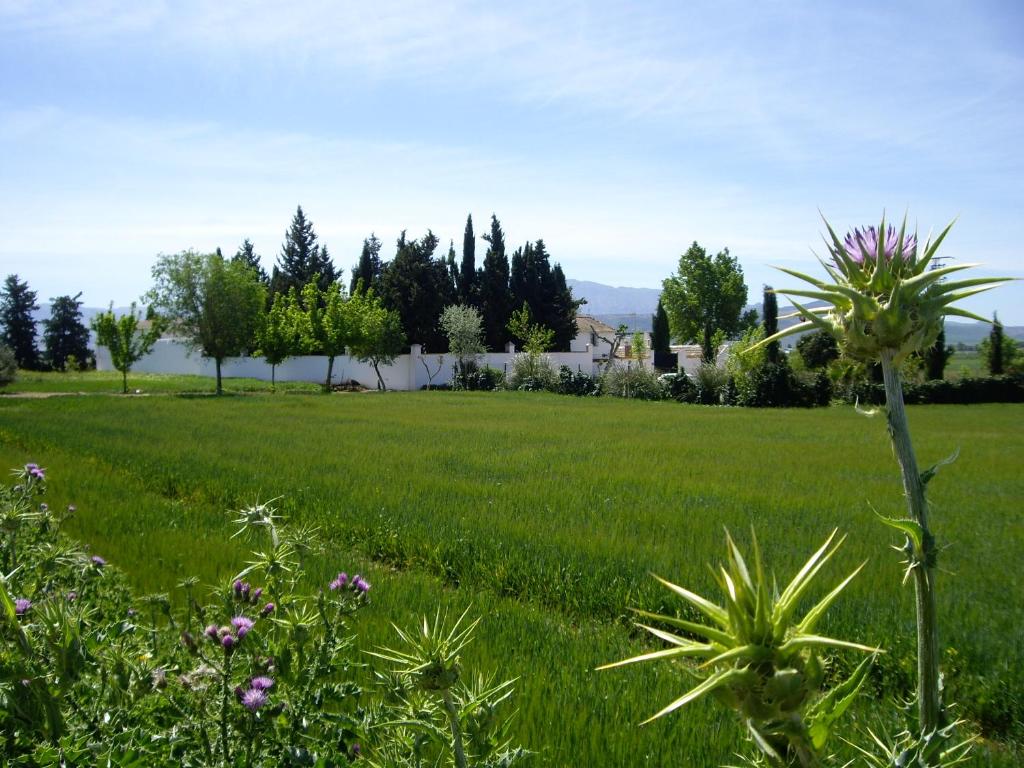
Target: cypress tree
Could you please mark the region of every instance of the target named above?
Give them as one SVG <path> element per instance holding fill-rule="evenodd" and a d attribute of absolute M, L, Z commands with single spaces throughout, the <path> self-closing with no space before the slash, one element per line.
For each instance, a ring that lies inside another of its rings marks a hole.
<path fill-rule="evenodd" d="M 765 338 L 769 337 L 778 332 L 778 311 L 777 298 L 770 285 L 765 285 L 763 295 L 763 323 Z M 767 344 L 765 350 L 766 361 L 773 364 L 779 362 L 781 350 L 778 340 Z"/>
<path fill-rule="evenodd" d="M 481 310 L 484 319 L 485 341 L 488 348 L 493 351 L 503 351 L 509 338 L 509 334 L 506 327 L 513 311 L 509 291 L 509 263 L 505 251 L 504 234 L 497 216 L 492 214 L 490 232 L 482 237 L 489 245 L 482 268 L 478 273 L 477 280 Z"/>
<path fill-rule="evenodd" d="M 53 370 L 65 371 L 72 358 L 77 369 L 81 370 L 87 367 L 91 353 L 88 346 L 90 338 L 89 330 L 83 323 L 81 309 L 82 304 L 79 300 L 82 294 L 80 293 L 73 297 L 65 295 L 51 299 L 51 318 L 43 321 L 44 331 L 43 336 L 47 362 Z"/>
<path fill-rule="evenodd" d="M 434 259 L 439 239 L 429 230 L 421 240 L 407 240 L 404 230 L 398 240 L 395 258 L 384 266 L 380 281 L 380 296 L 383 307 L 398 312 L 402 327 L 409 342 L 422 344 L 429 352 L 440 352 L 447 349 L 447 341 L 440 327 L 440 317 L 444 307 L 457 301 L 454 285 L 445 259 Z"/>
<path fill-rule="evenodd" d="M 475 238 L 471 213 L 467 217 L 464 234 L 461 263 L 459 273 L 458 283 L 459 299 L 460 303 L 467 306 L 476 306 L 478 302 L 476 281 L 477 275 L 475 263 Z"/>
<path fill-rule="evenodd" d="M 29 290 L 27 282 L 21 282 L 15 273 L 7 276 L 0 294 L 0 325 L 3 329 L 1 339 L 12 351 L 19 368 L 31 370 L 39 368 L 39 357 L 35 344 L 36 324 L 32 314 L 38 307 L 36 300 L 37 293 Z"/>
<path fill-rule="evenodd" d="M 656 311 L 652 317 L 652 330 L 651 341 L 652 349 L 655 353 L 666 354 L 670 352 L 670 334 L 668 316 L 659 297 Z"/>
<path fill-rule="evenodd" d="M 954 353 L 954 349 L 946 345 L 945 340 L 944 321 L 934 344 L 923 352 L 923 359 L 927 380 L 942 380 L 944 376 L 944 370 L 949 360 Z"/>
<path fill-rule="evenodd" d="M 372 232 L 369 238 L 364 239 L 361 254 L 358 264 L 352 271 L 352 276 L 350 286 L 350 294 L 355 295 L 361 279 L 364 292 L 378 287 L 382 268 L 380 253 L 382 243 Z"/>
<path fill-rule="evenodd" d="M 996 314 L 994 312 L 993 319 L 993 324 L 989 335 L 988 356 L 987 362 L 990 374 L 993 376 L 1002 375 L 1004 371 L 1003 336 L 1004 336 L 1003 327 Z"/>

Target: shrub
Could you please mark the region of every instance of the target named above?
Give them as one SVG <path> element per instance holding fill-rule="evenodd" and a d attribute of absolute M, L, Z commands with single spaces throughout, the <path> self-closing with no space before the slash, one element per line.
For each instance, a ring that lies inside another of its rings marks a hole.
<path fill-rule="evenodd" d="M 487 366 L 480 368 L 474 364 L 469 366 L 464 370 L 456 369 L 451 384 L 451 389 L 467 391 L 495 391 L 501 389 L 504 383 L 504 373 L 497 369 Z"/>
<path fill-rule="evenodd" d="M 969 404 L 1007 402 L 1012 403 L 1024 402 L 1024 374 L 969 378 L 954 381 L 936 380 L 917 383 L 903 383 L 903 395 L 905 404 Z M 884 384 L 860 381 L 849 385 L 842 390 L 841 395 L 846 402 L 876 405 L 885 404 Z"/>
<path fill-rule="evenodd" d="M 506 378 L 506 388 L 514 390 L 527 391 L 555 391 L 558 381 L 558 374 L 551 360 L 547 355 L 533 352 L 523 352 L 515 355 L 511 363 L 510 370 Z"/>
<path fill-rule="evenodd" d="M 578 371 L 574 371 L 566 365 L 562 365 L 559 370 L 559 375 L 557 387 L 558 394 L 581 396 L 596 396 L 601 394 L 600 378 Z"/>
<path fill-rule="evenodd" d="M 703 364 L 698 368 L 695 382 L 697 391 L 696 396 L 696 402 L 707 405 L 718 405 L 723 403 L 728 385 L 728 375 L 724 368 L 709 364 Z"/>
<path fill-rule="evenodd" d="M 17 374 L 17 363 L 13 351 L 6 344 L 0 344 L 0 387 L 5 386 L 16 380 Z"/>
<path fill-rule="evenodd" d="M 697 401 L 697 388 L 694 382 L 683 370 L 676 374 L 669 374 L 661 378 L 666 385 L 668 390 L 668 396 L 677 401 L 683 403 L 693 403 Z"/>
<path fill-rule="evenodd" d="M 661 400 L 667 396 L 667 390 L 656 371 L 639 366 L 635 367 L 625 367 L 612 365 L 606 370 L 601 379 L 601 393 L 608 395 L 633 399 L 650 400 Z"/>

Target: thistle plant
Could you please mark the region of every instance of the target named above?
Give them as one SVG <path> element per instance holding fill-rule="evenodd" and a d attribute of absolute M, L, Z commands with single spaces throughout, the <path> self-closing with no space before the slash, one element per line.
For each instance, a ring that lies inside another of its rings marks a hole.
<path fill-rule="evenodd" d="M 842 241 L 826 220 L 828 259 L 818 258 L 830 279 L 824 281 L 790 269 L 781 270 L 811 285 L 813 289 L 787 289 L 776 291 L 789 297 L 803 321 L 768 338 L 765 344 L 804 330 L 819 329 L 834 335 L 845 357 L 864 363 L 880 363 L 883 371 L 888 429 L 901 474 L 909 514 L 906 519 L 882 519 L 890 526 L 905 534 L 906 573 L 914 578 L 917 618 L 918 687 L 917 694 L 919 744 L 930 744 L 940 737 L 947 725 L 940 696 L 939 645 L 936 594 L 938 548 L 930 526 L 926 487 L 943 461 L 921 473 L 913 447 L 904 404 L 899 365 L 908 355 L 931 346 L 940 332 L 944 316 L 957 316 L 988 322 L 982 317 L 954 305 L 957 301 L 988 290 L 1009 278 L 977 278 L 949 280 L 949 276 L 977 265 L 967 263 L 934 269 L 934 258 L 952 223 L 919 251 L 917 234 L 907 233 L 905 219 L 898 232 L 883 219 L 878 228 L 854 229 Z M 935 750 L 924 750 L 920 765 L 938 765 Z M 810 309 L 800 305 L 793 297 L 822 301 L 826 306 Z"/>
<path fill-rule="evenodd" d="M 799 618 L 796 609 L 843 541 L 834 531 L 779 594 L 770 589 L 756 538 L 753 543 L 753 570 L 747 564 L 731 536 L 727 535 L 727 563 L 712 571 L 723 593 L 723 604 L 716 603 L 659 577 L 654 577 L 701 615 L 704 623 L 680 617 L 634 610 L 641 617 L 683 632 L 672 632 L 644 623 L 636 624 L 670 647 L 599 667 L 604 669 L 653 660 L 698 659 L 703 662 L 694 671 L 700 682 L 644 722 L 655 720 L 709 694 L 735 711 L 746 725 L 762 757 L 773 766 L 819 766 L 833 726 L 852 703 L 866 677 L 871 657 L 863 661 L 846 681 L 822 693 L 826 665 L 819 653 L 831 649 L 848 649 L 873 654 L 881 649 L 817 634 L 816 629 L 823 615 L 864 565 L 859 566 Z"/>

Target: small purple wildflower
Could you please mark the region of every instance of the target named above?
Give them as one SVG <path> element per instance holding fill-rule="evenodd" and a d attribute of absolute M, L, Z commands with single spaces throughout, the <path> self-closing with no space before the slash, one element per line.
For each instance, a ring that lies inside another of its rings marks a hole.
<path fill-rule="evenodd" d="M 244 581 L 241 586 L 241 596 L 243 599 L 248 598 L 250 591 L 250 584 Z"/>
<path fill-rule="evenodd" d="M 211 639 L 217 639 L 218 633 L 218 628 L 215 624 L 211 624 L 206 627 L 204 631 L 204 635 Z"/>
<path fill-rule="evenodd" d="M 266 692 L 261 689 L 251 688 L 243 693 L 241 699 L 241 703 L 252 712 L 254 712 L 264 706 L 267 702 L 268 697 Z"/>
<path fill-rule="evenodd" d="M 25 465 L 25 473 L 30 477 L 41 481 L 45 479 L 45 470 L 35 463 L 29 463 Z"/>
<path fill-rule="evenodd" d="M 231 622 L 235 629 L 239 639 L 242 639 L 252 628 L 254 624 L 253 620 L 247 617 L 239 615 L 231 619 Z"/>
<path fill-rule="evenodd" d="M 371 585 L 365 580 L 361 578 L 357 578 L 353 583 L 353 587 L 359 592 L 363 594 L 369 591 Z"/>
<path fill-rule="evenodd" d="M 262 588 L 257 588 L 253 590 L 250 596 L 250 599 L 252 603 L 258 602 L 263 592 Z"/>
<path fill-rule="evenodd" d="M 242 591 L 243 582 L 237 578 L 233 584 L 233 590 L 236 595 L 240 595 Z"/>
<path fill-rule="evenodd" d="M 348 582 L 348 577 L 346 573 L 340 572 L 334 580 L 330 582 L 329 587 L 332 590 L 338 590 L 345 586 Z"/>
<path fill-rule="evenodd" d="M 275 604 L 272 602 L 268 602 L 261 611 L 261 617 L 265 617 L 270 615 L 275 609 Z"/>
<path fill-rule="evenodd" d="M 232 635 L 229 634 L 222 636 L 221 643 L 224 649 L 230 651 L 234 647 L 235 643 L 235 639 Z"/>
<path fill-rule="evenodd" d="M 70 602 L 74 602 L 77 598 L 78 597 L 76 592 L 75 591 L 71 591 L 67 593 L 66 599 Z"/>
<path fill-rule="evenodd" d="M 258 676 L 251 679 L 250 684 L 251 688 L 259 690 L 268 690 L 274 685 L 274 681 L 272 678 L 265 676 Z"/>
<path fill-rule="evenodd" d="M 20 617 L 25 615 L 25 613 L 33 606 L 32 601 L 26 598 L 19 598 L 15 600 L 15 614 Z"/>
<path fill-rule="evenodd" d="M 102 568 L 107 565 L 107 561 L 102 557 L 98 555 L 93 555 L 90 559 L 91 563 L 99 568 Z"/>

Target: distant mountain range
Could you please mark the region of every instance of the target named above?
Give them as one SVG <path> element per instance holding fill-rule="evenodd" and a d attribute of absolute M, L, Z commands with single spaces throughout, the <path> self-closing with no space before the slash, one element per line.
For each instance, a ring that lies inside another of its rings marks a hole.
<path fill-rule="evenodd" d="M 580 308 L 581 313 L 591 315 L 613 327 L 624 324 L 632 331 L 650 331 L 652 318 L 661 292 L 659 289 L 623 287 L 615 287 L 588 281 L 567 279 L 567 284 L 572 288 L 574 296 L 587 299 L 587 303 Z M 962 322 L 946 321 L 946 338 L 949 345 L 963 344 L 975 345 L 989 335 L 990 325 L 979 322 Z M 1024 343 L 1024 326 L 1004 326 L 1004 332 L 1010 337 Z M 793 311 L 793 307 L 780 307 L 779 314 L 786 315 Z M 792 324 L 794 320 L 781 322 L 782 327 Z M 746 307 L 760 311 L 760 304 Z"/>

